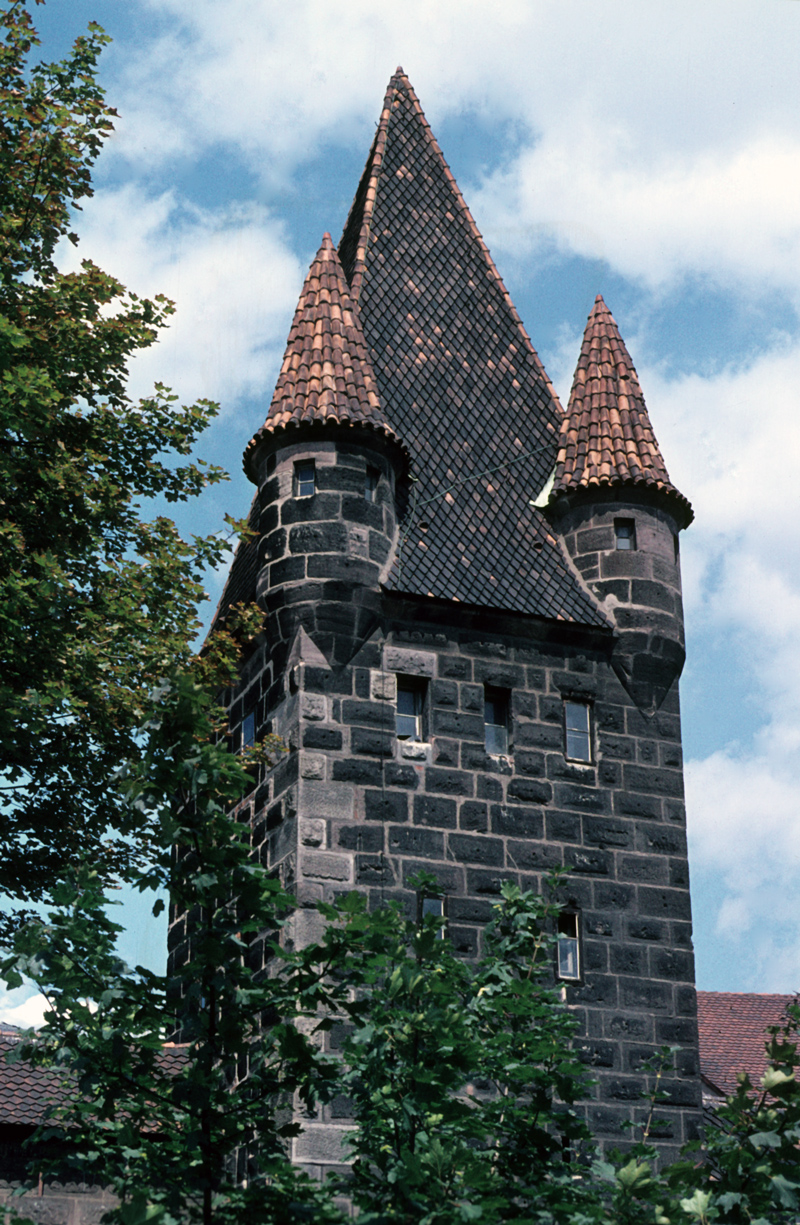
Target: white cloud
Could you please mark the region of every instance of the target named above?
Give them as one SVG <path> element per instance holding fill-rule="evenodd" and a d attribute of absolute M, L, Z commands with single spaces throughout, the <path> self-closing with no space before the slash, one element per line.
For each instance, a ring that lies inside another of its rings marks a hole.
<path fill-rule="evenodd" d="M 85 255 L 143 297 L 163 293 L 176 302 L 177 311 L 157 345 L 133 359 L 131 389 L 137 396 L 148 393 L 156 379 L 171 386 L 185 399 L 204 397 L 222 401 L 224 410 L 246 396 L 269 396 L 305 271 L 288 248 L 282 226 L 257 206 L 233 206 L 215 213 L 187 203 L 170 191 L 153 196 L 134 183 L 112 190 L 99 190 L 83 211 L 80 247 L 64 249 L 63 265 L 73 268 Z"/>
<path fill-rule="evenodd" d="M 717 284 L 750 283 L 760 292 L 773 287 L 796 295 L 800 277 L 800 219 L 795 203 L 800 185 L 800 138 L 762 136 L 732 150 L 703 150 L 678 156 L 673 149 L 664 150 L 658 165 L 647 165 L 625 149 L 628 133 L 623 130 L 604 132 L 593 129 L 576 133 L 550 131 L 532 148 L 523 150 L 515 161 L 487 181 L 475 197 L 475 207 L 491 220 L 486 232 L 492 249 L 533 252 L 544 247 L 606 261 L 616 272 L 655 288 L 675 282 L 688 273 L 705 276 Z"/>
<path fill-rule="evenodd" d="M 0 984 L 0 1024 L 15 1026 L 21 1028 L 36 1028 L 42 1025 L 45 1011 L 49 1008 L 46 999 L 30 983 L 10 991 Z"/>
<path fill-rule="evenodd" d="M 703 896 L 701 905 L 717 907 L 712 922 L 717 950 L 725 949 L 737 965 L 740 987 L 791 991 L 800 987 L 800 894 L 796 888 L 800 872 L 800 518 L 795 513 L 800 465 L 800 430 L 797 425 L 797 388 L 800 384 L 800 347 L 786 345 L 742 369 L 732 368 L 710 377 L 694 375 L 667 381 L 655 368 L 641 372 L 654 425 L 675 483 L 693 502 L 698 519 L 686 534 L 682 550 L 686 614 L 694 639 L 723 646 L 731 671 L 750 678 L 761 730 L 687 765 L 686 778 L 691 861 L 699 879 L 721 883 L 715 903 Z"/>
<path fill-rule="evenodd" d="M 721 0 L 639 5 L 620 0 L 597 7 L 580 0 L 511 0 L 500 6 L 490 0 L 414 0 L 377 10 L 369 0 L 353 0 L 344 7 L 329 0 L 299 0 L 291 6 L 240 0 L 139 0 L 159 17 L 159 35 L 128 47 L 113 62 L 124 66 L 112 91 L 123 115 L 114 148 L 144 171 L 182 157 L 231 150 L 261 177 L 278 180 L 325 143 L 355 141 L 366 149 L 388 77 L 399 60 L 409 72 L 433 125 L 450 113 L 481 112 L 492 121 L 513 120 L 528 136 L 515 161 L 468 195 L 493 247 L 518 252 L 545 244 L 606 260 L 622 273 L 655 285 L 691 270 L 796 288 L 800 268 L 800 226 L 795 205 L 800 177 L 800 84 L 794 60 L 800 10 L 795 4 Z"/>

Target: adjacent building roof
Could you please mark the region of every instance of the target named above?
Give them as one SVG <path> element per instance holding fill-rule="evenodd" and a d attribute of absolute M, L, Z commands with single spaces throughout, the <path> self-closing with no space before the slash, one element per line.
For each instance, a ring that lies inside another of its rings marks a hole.
<path fill-rule="evenodd" d="M 747 1072 L 756 1087 L 766 1068 L 764 1045 L 768 1026 L 782 1024 L 789 1004 L 800 1002 L 800 997 L 794 995 L 729 993 L 697 991 L 700 1064 L 701 1075 L 714 1094 L 720 1097 L 736 1091 L 738 1073 Z M 44 1122 L 51 1106 L 63 1099 L 62 1076 L 23 1062 L 9 1064 L 5 1058 L 19 1040 L 19 1034 L 7 1031 L 0 1034 L 0 1124 L 35 1125 Z M 184 1047 L 168 1045 L 164 1047 L 163 1065 L 165 1070 L 177 1074 L 185 1063 Z"/>
<path fill-rule="evenodd" d="M 383 413 L 365 340 L 338 255 L 330 236 L 327 232 L 306 278 L 289 334 L 283 362 L 266 421 L 247 446 L 244 457 L 245 472 L 253 479 L 252 462 L 260 440 L 267 435 L 314 425 L 350 425 L 375 430 L 398 441 Z"/>
<path fill-rule="evenodd" d="M 561 427 L 555 478 L 551 499 L 576 490 L 620 486 L 645 486 L 671 497 L 684 527 L 693 517 L 691 505 L 671 482 L 652 427 L 636 372 L 617 325 L 602 296 L 598 295 L 588 318 L 567 412 Z"/>
<path fill-rule="evenodd" d="M 8 1057 L 24 1036 L 17 1030 L 0 1031 L 0 1126 L 11 1124 L 28 1127 L 41 1125 L 52 1115 L 53 1109 L 67 1100 L 69 1080 L 65 1073 L 35 1066 L 23 1060 L 8 1063 Z M 186 1046 L 166 1043 L 159 1057 L 159 1066 L 168 1075 L 177 1075 L 186 1065 Z"/>
<path fill-rule="evenodd" d="M 700 1065 L 702 1077 L 712 1089 L 722 1096 L 735 1092 L 737 1085 L 737 1074 L 747 1072 L 756 1088 L 766 1068 L 765 1044 L 767 1027 L 783 1023 L 788 1005 L 799 1002 L 795 995 L 710 992 L 697 991 Z"/>
<path fill-rule="evenodd" d="M 387 585 L 393 590 L 596 625 L 608 624 L 603 613 L 575 575 L 539 510 L 531 505 L 552 474 L 563 410 L 403 71 L 399 69 L 390 82 L 376 135 L 339 247 L 371 355 L 380 400 L 389 421 L 410 450 L 415 481 L 413 499 L 401 530 L 400 549 Z"/>

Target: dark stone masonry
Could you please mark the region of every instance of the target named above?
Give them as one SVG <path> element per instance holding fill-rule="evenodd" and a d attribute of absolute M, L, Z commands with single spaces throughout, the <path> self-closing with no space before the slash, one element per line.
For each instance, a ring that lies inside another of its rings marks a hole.
<path fill-rule="evenodd" d="M 584 1110 L 599 1140 L 625 1143 L 625 1124 L 645 1116 L 643 1063 L 663 1044 L 678 1048 L 664 1083 L 665 1156 L 698 1133 L 701 1105 L 678 689 L 684 650 L 678 535 L 693 518 L 689 504 L 669 480 L 631 359 L 601 297 L 589 317 L 569 405 L 562 409 L 405 77 L 393 76 L 374 143 L 337 253 L 327 234 L 303 288 L 269 415 L 245 451 L 245 468 L 258 490 L 250 516 L 258 538 L 239 548 L 218 612 L 218 625 L 235 602 L 258 599 L 265 626 L 228 699 L 232 743 L 277 732 L 287 749 L 272 770 L 263 769 L 242 809 L 251 822 L 253 854 L 297 892 L 294 940 L 310 940 L 320 928 L 314 903 L 353 888 L 417 911 L 411 879 L 421 868 L 434 873 L 444 891 L 449 939 L 468 958 L 480 955 L 483 930 L 505 879 L 539 891 L 553 868 L 565 868 L 554 975 L 580 1022 L 580 1048 L 596 1084 Z M 295 1140 L 295 1158 L 319 1173 L 341 1163 L 346 1119 L 332 1106 Z M 190 952 L 185 916 L 171 915 L 170 957 L 178 963 Z"/>

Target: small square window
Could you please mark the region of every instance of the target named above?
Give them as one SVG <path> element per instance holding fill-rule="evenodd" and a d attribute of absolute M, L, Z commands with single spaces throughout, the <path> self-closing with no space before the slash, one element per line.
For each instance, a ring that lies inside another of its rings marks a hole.
<path fill-rule="evenodd" d="M 579 981 L 581 977 L 580 938 L 579 914 L 572 912 L 563 912 L 558 916 L 556 949 L 557 957 L 557 976 L 560 980 L 569 981 Z"/>
<path fill-rule="evenodd" d="M 508 695 L 501 691 L 485 688 L 484 697 L 485 748 L 489 755 L 503 755 L 507 753 L 509 741 L 508 732 Z"/>
<path fill-rule="evenodd" d="M 314 495 L 316 490 L 315 477 L 315 464 L 313 460 L 304 460 L 295 464 L 295 497 L 309 497 Z"/>
<path fill-rule="evenodd" d="M 589 704 L 572 701 L 564 701 L 565 755 L 567 759 L 579 762 L 591 763 L 592 759 L 591 746 L 591 716 Z"/>
<path fill-rule="evenodd" d="M 636 550 L 636 545 L 635 522 L 633 519 L 615 519 L 614 523 L 616 547 L 617 550 L 632 551 Z"/>
<path fill-rule="evenodd" d="M 417 892 L 417 925 L 422 926 L 425 919 L 429 916 L 446 920 L 447 911 L 446 906 L 446 898 L 439 896 L 433 896 Z M 438 938 L 444 939 L 446 923 L 442 923 L 439 929 Z"/>
<path fill-rule="evenodd" d="M 423 711 L 425 691 L 424 686 L 417 682 L 404 678 L 398 678 L 397 689 L 396 724 L 396 734 L 398 739 L 417 741 L 423 741 Z"/>
<path fill-rule="evenodd" d="M 378 469 L 370 466 L 366 468 L 365 481 L 365 499 L 369 502 L 376 503 L 380 473 Z"/>
<path fill-rule="evenodd" d="M 243 718 L 241 726 L 241 746 L 242 750 L 249 748 L 254 746 L 256 738 L 256 719 L 254 710 L 250 710 Z"/>

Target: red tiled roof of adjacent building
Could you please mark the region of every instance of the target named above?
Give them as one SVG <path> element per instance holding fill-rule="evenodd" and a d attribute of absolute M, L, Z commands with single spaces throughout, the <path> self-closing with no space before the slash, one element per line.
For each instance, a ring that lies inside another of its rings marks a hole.
<path fill-rule="evenodd" d="M 63 1099 L 62 1076 L 22 1061 L 9 1063 L 6 1058 L 19 1042 L 19 1034 L 3 1031 L 0 1035 L 0 1125 L 12 1124 L 30 1126 L 42 1124 L 53 1107 Z"/>
<path fill-rule="evenodd" d="M 700 1066 L 703 1078 L 712 1088 L 725 1095 L 735 1092 L 737 1085 L 737 1074 L 747 1072 L 756 1088 L 766 1068 L 765 1044 L 768 1027 L 784 1022 L 787 1006 L 798 1001 L 798 997 L 793 995 L 713 992 L 697 991 Z"/>
<path fill-rule="evenodd" d="M 24 1060 L 9 1062 L 7 1057 L 22 1040 L 23 1033 L 13 1030 L 0 1031 L 0 1125 L 13 1125 L 29 1127 L 42 1125 L 51 1115 L 54 1108 L 65 1103 L 69 1097 L 69 1074 L 34 1065 Z M 166 1043 L 159 1057 L 159 1066 L 168 1075 L 177 1075 L 186 1065 L 186 1045 Z"/>
<path fill-rule="evenodd" d="M 562 424 L 552 498 L 575 490 L 618 486 L 644 485 L 670 497 L 684 526 L 691 522 L 693 514 L 690 504 L 671 482 L 652 427 L 636 372 L 615 320 L 602 297 L 598 295 L 587 322 L 566 415 Z"/>
<path fill-rule="evenodd" d="M 245 471 L 253 478 L 250 468 L 259 441 L 266 434 L 312 425 L 346 425 L 368 427 L 398 441 L 383 412 L 367 347 L 339 257 L 327 232 L 305 280 L 288 338 L 283 362 L 266 421 L 247 446 L 244 458 Z"/>

